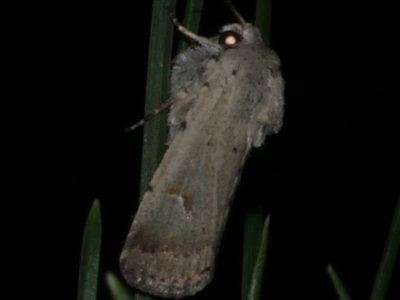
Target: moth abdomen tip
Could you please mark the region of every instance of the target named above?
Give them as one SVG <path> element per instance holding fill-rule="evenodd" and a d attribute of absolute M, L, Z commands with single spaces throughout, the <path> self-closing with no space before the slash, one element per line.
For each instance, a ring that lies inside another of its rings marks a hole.
<path fill-rule="evenodd" d="M 173 298 L 178 299 L 188 296 L 192 296 L 203 290 L 206 285 L 212 280 L 213 274 L 213 265 L 205 262 L 196 255 L 187 257 L 181 253 L 179 259 L 185 261 L 180 264 L 171 263 L 177 259 L 170 251 L 154 254 L 144 253 L 140 252 L 135 253 L 135 259 L 131 259 L 123 255 L 121 256 L 120 265 L 122 275 L 128 284 L 144 292 L 165 298 Z M 192 269 L 185 270 L 184 266 L 191 265 L 196 266 Z M 165 260 L 171 262 L 165 264 Z"/>

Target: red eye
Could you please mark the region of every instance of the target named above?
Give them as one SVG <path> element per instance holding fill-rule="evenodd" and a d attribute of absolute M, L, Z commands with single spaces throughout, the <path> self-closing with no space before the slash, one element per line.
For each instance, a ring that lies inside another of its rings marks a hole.
<path fill-rule="evenodd" d="M 222 32 L 219 37 L 219 44 L 229 47 L 235 46 L 237 44 L 241 41 L 242 37 L 241 35 L 234 31 L 225 31 L 227 32 Z"/>

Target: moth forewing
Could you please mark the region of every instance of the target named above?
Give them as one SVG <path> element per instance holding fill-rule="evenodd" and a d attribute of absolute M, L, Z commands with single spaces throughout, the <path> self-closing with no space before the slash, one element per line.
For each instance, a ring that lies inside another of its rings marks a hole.
<path fill-rule="evenodd" d="M 231 201 L 239 179 L 242 167 L 251 148 L 261 146 L 267 134 L 277 132 L 281 125 L 283 113 L 283 82 L 279 69 L 279 60 L 275 53 L 264 45 L 258 29 L 249 24 L 231 24 L 223 27 L 218 42 L 190 33 L 190 37 L 198 42 L 198 46 L 189 49 L 178 55 L 171 76 L 171 98 L 177 100 L 171 107 L 169 115 L 170 135 L 169 146 L 145 193 L 128 235 L 121 257 L 121 271 L 128 283 L 146 292 L 163 297 L 179 298 L 195 294 L 206 286 L 213 277 L 214 263 L 229 211 Z M 180 27 L 181 32 L 188 35 L 186 31 Z"/>

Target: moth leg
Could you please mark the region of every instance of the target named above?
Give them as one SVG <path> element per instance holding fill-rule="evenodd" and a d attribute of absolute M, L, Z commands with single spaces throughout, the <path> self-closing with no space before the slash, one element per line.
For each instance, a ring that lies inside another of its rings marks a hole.
<path fill-rule="evenodd" d="M 168 108 L 174 103 L 176 99 L 174 98 L 170 98 L 159 106 L 159 107 L 155 109 L 151 112 L 145 115 L 142 120 L 129 127 L 125 128 L 125 132 L 129 132 L 132 131 L 141 126 L 144 125 L 145 122 L 151 119 L 158 114 L 164 110 Z"/>

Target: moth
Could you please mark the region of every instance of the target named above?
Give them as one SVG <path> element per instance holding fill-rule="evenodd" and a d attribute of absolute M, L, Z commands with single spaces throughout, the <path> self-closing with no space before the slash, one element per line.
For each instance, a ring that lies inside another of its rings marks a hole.
<path fill-rule="evenodd" d="M 196 46 L 189 48 L 178 55 L 172 68 L 170 83 L 170 99 L 166 102 L 171 105 L 168 117 L 169 131 L 168 148 L 144 195 L 128 234 L 120 259 L 121 274 L 129 284 L 145 292 L 166 298 L 180 298 L 195 294 L 200 291 L 212 280 L 215 260 L 229 212 L 231 201 L 240 178 L 242 169 L 251 148 L 261 146 L 268 135 L 279 131 L 282 124 L 284 102 L 283 97 L 284 83 L 280 70 L 280 61 L 276 53 L 263 43 L 259 29 L 245 22 L 229 1 L 229 6 L 238 20 L 236 24 L 225 25 L 220 29 L 218 39 L 209 39 L 189 31 L 173 17 L 174 22 L 181 33 L 195 42 Z"/>

